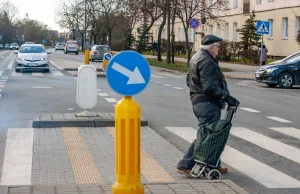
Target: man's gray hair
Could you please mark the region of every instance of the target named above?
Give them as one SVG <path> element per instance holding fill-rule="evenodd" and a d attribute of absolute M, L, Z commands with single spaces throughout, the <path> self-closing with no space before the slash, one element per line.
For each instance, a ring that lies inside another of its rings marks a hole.
<path fill-rule="evenodd" d="M 212 46 L 217 45 L 216 43 L 213 43 L 209 45 L 201 45 L 201 48 L 208 51 Z"/>

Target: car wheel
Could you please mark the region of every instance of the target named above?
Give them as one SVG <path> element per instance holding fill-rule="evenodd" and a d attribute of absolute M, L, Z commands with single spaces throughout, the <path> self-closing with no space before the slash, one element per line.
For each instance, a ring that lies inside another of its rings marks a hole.
<path fill-rule="evenodd" d="M 49 73 L 49 69 L 45 69 L 44 71 L 48 73 Z"/>
<path fill-rule="evenodd" d="M 275 88 L 277 85 L 278 84 L 266 84 L 271 88 Z"/>
<path fill-rule="evenodd" d="M 294 84 L 294 76 L 292 74 L 288 73 L 284 73 L 280 76 L 279 81 L 279 86 L 282 88 L 291 88 Z"/>

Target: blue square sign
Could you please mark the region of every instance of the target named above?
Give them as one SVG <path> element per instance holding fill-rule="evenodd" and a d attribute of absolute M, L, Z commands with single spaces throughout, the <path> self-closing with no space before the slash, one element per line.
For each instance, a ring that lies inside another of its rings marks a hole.
<path fill-rule="evenodd" d="M 118 93 L 125 96 L 131 96 L 136 94 L 140 92 L 145 89 L 149 82 L 151 76 L 151 72 L 149 64 L 145 57 L 137 52 L 133 51 L 124 51 L 119 53 L 118 53 L 112 57 L 108 64 L 106 72 L 106 76 L 109 84 L 112 89 Z"/>
<path fill-rule="evenodd" d="M 256 33 L 259 34 L 269 34 L 270 32 L 270 22 L 268 21 L 257 21 L 256 28 Z"/>

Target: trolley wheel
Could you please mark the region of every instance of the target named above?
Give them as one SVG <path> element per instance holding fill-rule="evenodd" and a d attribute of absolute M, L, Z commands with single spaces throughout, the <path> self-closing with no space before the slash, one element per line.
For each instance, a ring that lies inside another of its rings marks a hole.
<path fill-rule="evenodd" d="M 214 169 L 212 170 L 208 173 L 208 176 L 207 176 L 209 180 L 220 180 L 221 176 L 221 174 L 218 170 Z"/>

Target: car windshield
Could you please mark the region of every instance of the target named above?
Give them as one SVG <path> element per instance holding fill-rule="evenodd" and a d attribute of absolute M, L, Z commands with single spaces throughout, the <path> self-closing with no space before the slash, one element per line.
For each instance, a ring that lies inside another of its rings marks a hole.
<path fill-rule="evenodd" d="M 300 60 L 300 53 L 298 54 L 297 54 L 294 56 L 284 61 L 286 63 L 292 63 L 296 62 Z"/>
<path fill-rule="evenodd" d="M 111 49 L 107 46 L 98 46 L 97 45 L 96 50 L 100 50 L 109 51 Z"/>
<path fill-rule="evenodd" d="M 76 47 L 78 45 L 74 43 L 69 43 L 68 46 L 71 47 Z"/>
<path fill-rule="evenodd" d="M 45 49 L 41 46 L 23 46 L 25 47 L 20 47 L 22 48 L 18 51 L 21 53 L 44 53 L 45 51 Z"/>
<path fill-rule="evenodd" d="M 10 45 L 14 46 L 17 46 L 19 44 L 14 43 Z"/>

